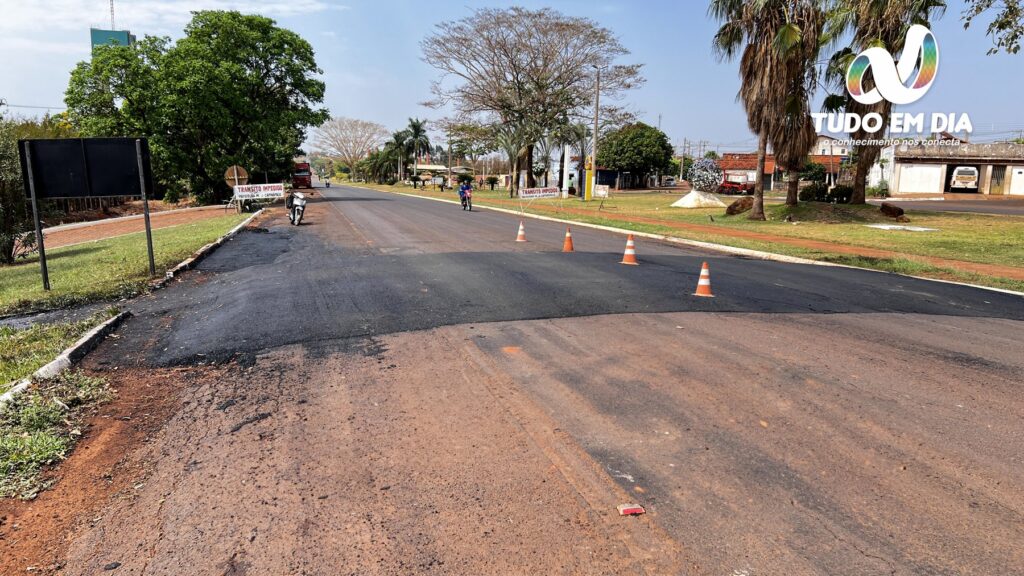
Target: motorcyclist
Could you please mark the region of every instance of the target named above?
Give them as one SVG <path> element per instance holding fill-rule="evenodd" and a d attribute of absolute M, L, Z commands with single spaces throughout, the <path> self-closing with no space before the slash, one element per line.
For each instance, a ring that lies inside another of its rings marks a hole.
<path fill-rule="evenodd" d="M 468 181 L 464 181 L 459 188 L 459 195 L 463 210 L 467 210 L 467 198 L 471 198 L 472 192 L 472 186 Z"/>

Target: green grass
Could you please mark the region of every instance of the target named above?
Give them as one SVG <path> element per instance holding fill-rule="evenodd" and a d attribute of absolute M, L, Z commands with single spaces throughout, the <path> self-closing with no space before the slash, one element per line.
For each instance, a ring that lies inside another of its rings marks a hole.
<path fill-rule="evenodd" d="M 0 315 L 64 307 L 99 300 L 133 296 L 144 291 L 149 281 L 145 234 L 141 232 L 99 241 L 70 246 L 46 251 L 52 291 L 43 291 L 38 261 L 33 259 L 10 266 L 0 266 Z M 202 246 L 215 240 L 249 215 L 232 214 L 190 224 L 153 230 L 154 251 L 158 277 Z"/>
<path fill-rule="evenodd" d="M 19 396 L 0 413 L 0 498 L 12 498 L 32 499 L 51 482 L 40 477 L 44 469 L 61 461 L 69 454 L 82 431 L 85 412 L 88 408 L 111 398 L 114 394 L 103 379 L 86 376 L 80 372 L 67 372 L 51 380 L 37 382 L 31 390 Z"/>
<path fill-rule="evenodd" d="M 72 344 L 92 328 L 116 314 L 118 310 L 111 308 L 82 321 L 69 323 L 37 324 L 25 329 L 18 329 L 10 327 L 0 327 L 0 394 L 6 392 L 10 385 L 21 379 L 29 376 L 39 368 L 53 360 L 59 353 Z"/>
<path fill-rule="evenodd" d="M 939 229 L 934 232 L 891 231 L 869 228 L 865 224 L 894 222 L 880 214 L 877 206 L 835 206 L 819 203 L 802 203 L 794 208 L 772 203 L 766 206 L 768 222 L 749 221 L 746 214 L 724 217 L 724 209 L 676 209 L 669 206 L 682 195 L 655 192 L 617 194 L 602 205 L 599 201 L 584 203 L 574 199 L 547 199 L 521 203 L 526 212 L 554 216 L 566 219 L 807 258 L 919 276 L 960 281 L 1024 292 L 1024 282 L 1015 279 L 979 274 L 952 266 L 935 266 L 912 257 L 934 257 L 957 261 L 1021 268 L 1024 264 L 1024 217 L 1016 216 L 908 211 L 910 225 Z M 895 252 L 898 256 L 891 258 L 872 258 L 735 236 L 732 231 L 745 231 Z M 519 208 L 518 200 L 510 207 L 507 190 L 483 190 L 474 191 L 474 204 Z M 456 200 L 455 191 L 442 193 L 427 188 L 414 193 Z M 380 190 L 413 193 L 409 186 L 365 185 Z M 673 224 L 698 224 L 712 228 L 698 231 L 677 228 Z M 640 223 L 628 221 L 636 217 L 656 219 L 658 223 Z M 784 220 L 788 214 L 800 223 L 795 225 Z M 562 209 L 570 209 L 584 213 L 570 213 Z"/>

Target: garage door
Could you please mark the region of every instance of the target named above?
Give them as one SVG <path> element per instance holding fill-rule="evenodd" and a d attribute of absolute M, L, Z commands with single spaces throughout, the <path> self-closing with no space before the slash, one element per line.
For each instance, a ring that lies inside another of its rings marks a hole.
<path fill-rule="evenodd" d="M 1012 175 L 1011 174 L 1009 193 L 1013 195 L 1024 195 L 1024 167 L 1020 166 L 1015 166 L 1010 168 Z"/>
<path fill-rule="evenodd" d="M 908 164 L 901 166 L 899 180 L 899 193 L 903 194 L 924 193 L 942 194 L 943 190 L 943 165 L 922 165 Z"/>

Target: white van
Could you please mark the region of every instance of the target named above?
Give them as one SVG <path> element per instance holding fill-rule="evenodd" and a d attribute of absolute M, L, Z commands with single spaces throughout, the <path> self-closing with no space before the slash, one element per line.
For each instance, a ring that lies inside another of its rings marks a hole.
<path fill-rule="evenodd" d="M 978 189 L 978 179 L 979 173 L 977 168 L 968 166 L 957 166 L 954 171 L 950 186 L 951 190 L 962 189 Z"/>

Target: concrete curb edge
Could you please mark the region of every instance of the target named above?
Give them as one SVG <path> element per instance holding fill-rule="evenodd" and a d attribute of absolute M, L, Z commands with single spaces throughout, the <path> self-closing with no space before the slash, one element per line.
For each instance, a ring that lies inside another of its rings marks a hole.
<path fill-rule="evenodd" d="M 663 235 L 636 231 L 620 228 L 550 217 L 485 205 L 480 208 L 536 219 L 578 226 L 651 239 L 756 259 L 788 263 L 845 268 L 884 274 L 892 274 L 920 280 L 963 286 L 1006 294 L 1024 297 L 1024 292 L 948 280 L 902 274 L 854 266 L 779 254 Z M 456 201 L 396 191 L 387 191 L 352 185 L 347 185 L 351 187 L 459 205 Z"/>
<path fill-rule="evenodd" d="M 37 370 L 29 377 L 21 380 L 5 393 L 0 396 L 0 411 L 18 395 L 28 389 L 34 380 L 52 378 L 71 367 L 94 349 L 125 320 L 132 315 L 130 311 L 123 311 L 90 330 L 76 342 L 64 350 L 53 360 Z"/>

